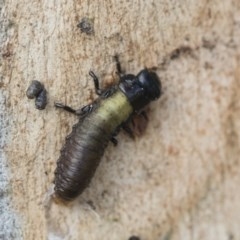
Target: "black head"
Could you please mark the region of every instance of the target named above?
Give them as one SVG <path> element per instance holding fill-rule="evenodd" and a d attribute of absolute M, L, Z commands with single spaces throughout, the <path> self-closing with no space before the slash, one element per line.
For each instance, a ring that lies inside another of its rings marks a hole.
<path fill-rule="evenodd" d="M 145 106 L 152 101 L 157 99 L 160 97 L 161 93 L 161 83 L 159 78 L 155 72 L 150 71 L 146 69 L 144 69 L 137 74 L 137 76 L 129 75 L 132 78 L 123 77 L 121 82 L 119 86 L 122 91 L 124 92 L 134 109 L 135 110 L 137 111 L 141 109 Z"/>

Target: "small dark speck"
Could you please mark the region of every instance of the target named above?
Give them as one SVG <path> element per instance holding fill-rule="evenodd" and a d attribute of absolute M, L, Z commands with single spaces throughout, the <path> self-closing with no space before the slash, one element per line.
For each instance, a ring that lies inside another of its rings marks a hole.
<path fill-rule="evenodd" d="M 213 65 L 211 63 L 207 62 L 204 63 L 204 68 L 207 69 L 213 69 Z"/>
<path fill-rule="evenodd" d="M 103 190 L 101 194 L 101 196 L 104 198 L 107 194 L 108 196 L 108 191 L 107 190 Z"/>
<path fill-rule="evenodd" d="M 127 240 L 139 240 L 141 239 L 137 236 L 132 236 Z"/>
<path fill-rule="evenodd" d="M 215 48 L 216 44 L 215 40 L 211 40 L 203 38 L 202 41 L 202 46 L 207 49 L 211 50 Z"/>
<path fill-rule="evenodd" d="M 230 240 L 234 240 L 234 235 L 231 233 L 229 233 L 228 238 Z"/>
<path fill-rule="evenodd" d="M 0 194 L 0 198 L 1 200 L 4 196 L 4 192 L 1 191 Z"/>
<path fill-rule="evenodd" d="M 92 200 L 88 200 L 87 203 L 93 210 L 96 210 L 96 208 Z"/>
<path fill-rule="evenodd" d="M 182 46 L 172 51 L 172 53 L 170 55 L 170 59 L 173 60 L 179 57 L 184 54 L 189 54 L 187 55 L 191 54 L 192 50 L 190 47 L 186 46 Z"/>
<path fill-rule="evenodd" d="M 7 58 L 11 56 L 11 53 L 8 51 L 2 54 L 2 56 L 3 58 Z"/>
<path fill-rule="evenodd" d="M 162 239 L 165 240 L 170 240 L 171 239 L 173 234 L 173 230 L 171 228 L 163 237 Z"/>
<path fill-rule="evenodd" d="M 83 17 L 77 26 L 79 29 L 80 27 L 81 32 L 86 33 L 88 35 L 90 35 L 94 33 L 93 20 L 86 17 L 84 17 L 84 19 Z"/>

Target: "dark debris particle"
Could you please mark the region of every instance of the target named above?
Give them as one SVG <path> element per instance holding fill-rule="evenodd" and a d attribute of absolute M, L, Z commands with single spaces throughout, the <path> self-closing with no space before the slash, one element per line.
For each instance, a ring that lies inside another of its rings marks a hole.
<path fill-rule="evenodd" d="M 210 40 L 203 38 L 202 41 L 202 45 L 205 49 L 206 48 L 210 50 L 213 50 L 216 46 L 216 42 L 214 40 Z"/>
<path fill-rule="evenodd" d="M 45 108 L 47 104 L 47 93 L 46 89 L 43 89 L 37 97 L 36 96 L 35 102 L 35 106 L 38 110 L 42 110 L 45 109 Z"/>
<path fill-rule="evenodd" d="M 139 240 L 141 239 L 137 236 L 132 236 L 127 240 Z"/>
<path fill-rule="evenodd" d="M 38 96 L 40 92 L 44 89 L 44 87 L 41 82 L 37 81 L 38 80 L 33 80 L 28 88 L 26 92 L 27 97 L 30 99 L 32 99 Z"/>
<path fill-rule="evenodd" d="M 36 80 L 33 80 L 28 88 L 26 92 L 27 97 L 30 99 L 36 98 L 35 99 L 35 105 L 36 109 L 41 110 L 45 109 L 45 108 L 47 104 L 47 92 L 43 84 L 40 82 Z"/>
<path fill-rule="evenodd" d="M 88 35 L 90 35 L 94 33 L 93 20 L 86 17 L 85 17 L 83 18 L 82 18 L 80 22 L 77 26 L 79 29 L 80 27 L 81 32 L 86 33 Z"/>
<path fill-rule="evenodd" d="M 190 47 L 186 46 L 182 46 L 178 48 L 174 50 L 173 50 L 170 56 L 171 61 L 172 60 L 177 58 L 184 54 L 191 54 L 192 50 Z"/>
<path fill-rule="evenodd" d="M 88 200 L 87 203 L 93 210 L 96 210 L 96 208 L 92 200 Z"/>

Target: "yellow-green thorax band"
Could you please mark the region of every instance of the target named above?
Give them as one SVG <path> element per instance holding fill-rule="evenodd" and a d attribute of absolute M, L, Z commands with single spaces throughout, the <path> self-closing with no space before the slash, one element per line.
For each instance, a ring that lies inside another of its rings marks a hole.
<path fill-rule="evenodd" d="M 133 109 L 126 96 L 121 90 L 118 90 L 118 91 L 108 98 L 103 100 L 100 104 L 97 115 L 101 118 L 101 120 L 108 123 L 108 127 L 112 130 L 114 129 L 122 123 L 126 121 L 129 117 L 133 111 Z"/>

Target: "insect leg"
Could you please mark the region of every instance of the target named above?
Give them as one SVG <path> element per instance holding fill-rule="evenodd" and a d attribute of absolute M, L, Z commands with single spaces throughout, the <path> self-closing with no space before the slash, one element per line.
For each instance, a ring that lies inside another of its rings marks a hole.
<path fill-rule="evenodd" d="M 111 141 L 114 145 L 115 146 L 117 146 L 118 142 L 118 140 L 114 137 L 113 137 L 110 139 Z"/>
<path fill-rule="evenodd" d="M 93 78 L 95 89 L 96 94 L 104 98 L 107 98 L 113 94 L 116 90 L 116 88 L 115 87 L 111 87 L 107 89 L 100 89 L 99 86 L 99 82 L 98 78 L 94 73 L 93 71 L 89 71 L 89 75 Z"/>
<path fill-rule="evenodd" d="M 84 116 L 88 113 L 92 111 L 94 106 L 92 105 L 94 104 L 87 105 L 81 108 L 76 110 L 68 106 L 61 103 L 54 103 L 55 107 L 60 108 L 61 108 L 66 111 L 74 114 L 78 116 Z"/>
<path fill-rule="evenodd" d="M 101 95 L 103 91 L 99 88 L 99 79 L 98 78 L 93 71 L 92 72 L 90 69 L 89 74 L 92 78 L 94 82 L 95 90 L 95 91 L 97 95 Z"/>
<path fill-rule="evenodd" d="M 145 112 L 144 110 L 140 112 L 140 115 L 144 117 L 143 118 L 147 121 L 149 120 L 147 115 L 146 110 Z"/>
<path fill-rule="evenodd" d="M 136 112 L 130 116 L 128 120 L 121 125 L 122 129 L 129 135 L 129 137 L 133 139 L 137 136 L 139 136 L 143 134 L 147 126 L 148 122 L 148 117 L 146 111 L 142 110 L 144 111 L 138 112 Z"/>
<path fill-rule="evenodd" d="M 114 59 L 116 63 L 117 74 L 118 74 L 120 78 L 122 74 L 123 76 L 123 70 L 122 72 L 121 64 L 119 60 L 119 56 L 116 54 L 115 56 L 114 54 Z"/>
<path fill-rule="evenodd" d="M 54 105 L 55 107 L 60 108 L 61 108 L 66 111 L 71 113 L 76 114 L 76 110 L 75 110 L 72 108 L 68 106 L 61 103 L 55 102 Z"/>
<path fill-rule="evenodd" d="M 120 82 L 129 81 L 131 81 L 135 79 L 137 77 L 132 74 L 124 74 L 125 71 L 122 70 L 121 64 L 119 60 L 119 55 L 115 54 L 117 55 L 114 55 L 114 59 L 116 63 L 116 65 L 117 73 L 120 79 Z"/>
<path fill-rule="evenodd" d="M 122 129 L 127 133 L 130 138 L 134 139 L 134 137 L 135 137 L 133 132 L 131 128 L 129 127 L 128 122 L 123 124 L 122 125 Z"/>
<path fill-rule="evenodd" d="M 76 110 L 76 115 L 80 116 L 84 116 L 93 111 L 94 107 L 94 104 L 91 104 L 87 105 L 81 108 Z"/>
<path fill-rule="evenodd" d="M 115 137 L 117 136 L 120 131 L 120 127 L 117 127 L 119 128 L 115 129 L 114 134 L 113 132 L 112 136 L 110 140 L 114 145 L 115 147 L 116 145 L 117 147 L 118 141 Z"/>

